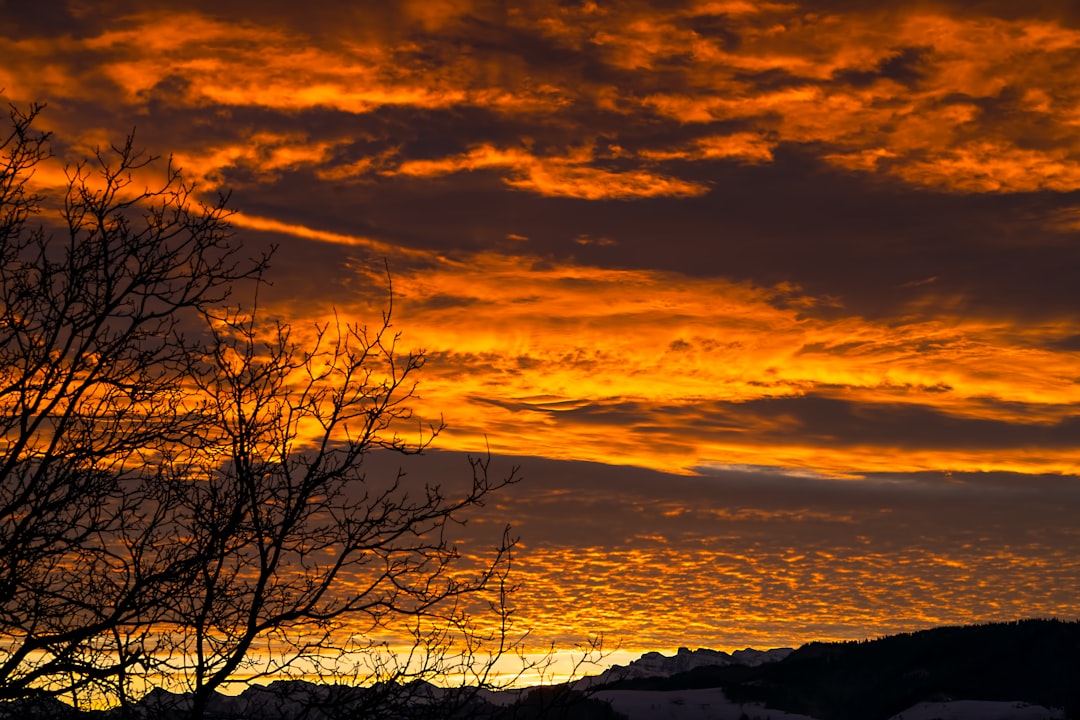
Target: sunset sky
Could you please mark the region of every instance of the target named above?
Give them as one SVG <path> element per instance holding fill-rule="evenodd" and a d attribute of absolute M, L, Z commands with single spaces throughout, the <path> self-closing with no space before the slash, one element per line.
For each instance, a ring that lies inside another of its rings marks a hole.
<path fill-rule="evenodd" d="M 537 643 L 571 644 L 597 632 L 624 651 L 793 646 L 811 640 L 859 638 L 944 624 L 1080 614 L 1080 6 L 1073 2 L 843 0 L 628 2 L 433 0 L 191 0 L 181 3 L 135 0 L 0 1 L 0 90 L 10 104 L 48 103 L 38 125 L 52 131 L 57 161 L 74 161 L 136 129 L 136 144 L 173 159 L 207 196 L 230 190 L 238 239 L 254 251 L 277 243 L 263 308 L 303 331 L 333 315 L 375 322 L 387 298 L 384 260 L 393 279 L 395 324 L 407 346 L 426 350 L 416 412 L 448 424 L 432 453 L 408 466 L 416 479 L 467 476 L 466 454 L 492 450 L 495 473 L 519 464 L 525 481 L 501 493 L 468 528 L 467 552 L 507 522 L 522 539 L 515 565 L 518 615 Z M 64 178 L 57 163 L 37 173 L 39 187 L 60 186 Z"/>

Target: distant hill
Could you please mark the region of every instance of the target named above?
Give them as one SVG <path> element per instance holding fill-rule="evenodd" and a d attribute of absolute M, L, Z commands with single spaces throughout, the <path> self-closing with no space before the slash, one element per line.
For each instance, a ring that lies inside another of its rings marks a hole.
<path fill-rule="evenodd" d="M 1015 622 L 959 627 L 946 627 L 858 642 L 807 644 L 778 662 L 755 666 L 735 665 L 699 667 L 667 677 L 631 678 L 606 685 L 610 689 L 646 689 L 656 691 L 720 688 L 733 703 L 761 703 L 767 707 L 826 720 L 887 720 L 920 703 L 937 703 L 949 700 L 1011 701 L 1064 709 L 1065 718 L 1080 718 L 1080 623 L 1055 620 L 1024 620 Z"/>

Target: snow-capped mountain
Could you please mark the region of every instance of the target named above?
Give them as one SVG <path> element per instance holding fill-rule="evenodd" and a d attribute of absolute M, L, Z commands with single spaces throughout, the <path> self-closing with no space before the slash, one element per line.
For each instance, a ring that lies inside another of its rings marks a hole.
<path fill-rule="evenodd" d="M 658 677 L 668 677 L 701 667 L 739 665 L 754 666 L 780 661 L 793 652 L 792 648 L 777 648 L 764 651 L 750 648 L 729 653 L 708 649 L 691 650 L 682 646 L 674 656 L 666 656 L 658 652 L 649 652 L 625 666 L 616 665 L 595 676 L 583 679 L 580 683 L 588 687 L 624 680 Z"/>

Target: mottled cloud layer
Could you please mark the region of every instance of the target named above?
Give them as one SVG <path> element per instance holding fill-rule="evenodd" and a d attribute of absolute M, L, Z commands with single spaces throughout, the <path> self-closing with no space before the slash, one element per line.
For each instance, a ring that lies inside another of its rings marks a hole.
<path fill-rule="evenodd" d="M 512 598 L 520 621 L 535 629 L 538 648 L 552 640 L 566 645 L 580 638 L 584 627 L 629 652 L 660 648 L 670 653 L 681 646 L 733 649 L 781 646 L 810 639 L 857 639 L 945 624 L 999 621 L 1028 616 L 1073 616 L 1080 587 L 1080 540 L 1073 519 L 1080 510 L 1080 491 L 1074 480 L 1052 475 L 1019 477 L 1008 473 L 958 474 L 877 474 L 857 482 L 809 477 L 771 468 L 724 469 L 690 477 L 612 465 L 500 458 L 492 469 L 505 472 L 514 459 L 525 463 L 526 483 L 463 529 L 465 552 L 481 554 L 499 533 L 498 513 L 514 517 L 523 542 L 514 559 L 519 588 Z M 466 466 L 464 458 L 438 454 L 407 466 L 417 477 Z"/>

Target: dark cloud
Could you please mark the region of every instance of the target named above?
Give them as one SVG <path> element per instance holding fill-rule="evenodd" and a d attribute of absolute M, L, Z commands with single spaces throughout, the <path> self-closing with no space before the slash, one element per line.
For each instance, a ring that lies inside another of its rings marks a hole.
<path fill-rule="evenodd" d="M 700 475 L 677 475 L 633 467 L 510 456 L 500 457 L 491 469 L 493 476 L 504 476 L 517 466 L 523 481 L 504 490 L 496 501 L 501 508 L 483 511 L 488 523 L 511 522 L 527 546 L 582 546 L 636 543 L 635 537 L 658 536 L 674 541 L 688 535 L 722 537 L 731 532 L 742 538 L 748 533 L 772 536 L 778 546 L 798 545 L 815 535 L 835 533 L 832 543 L 862 532 L 873 535 L 876 543 L 893 545 L 993 533 L 1003 545 L 1022 545 L 1054 536 L 1072 546 L 1080 542 L 1069 530 L 1071 517 L 1080 509 L 1080 488 L 1072 477 L 1002 473 L 948 473 L 870 474 L 860 480 L 823 479 L 774 468 L 700 468 Z M 454 490 L 471 476 L 466 458 L 459 453 L 433 451 L 415 459 L 379 454 L 370 461 L 372 472 L 386 474 L 403 465 L 413 483 L 441 477 Z M 777 514 L 798 521 L 789 526 L 777 526 L 770 521 Z"/>
<path fill-rule="evenodd" d="M 0 32 L 9 37 L 34 37 L 43 36 L 93 34 L 99 31 L 103 24 L 109 21 L 111 13 L 106 9 L 101 14 L 89 13 L 78 11 L 82 3 L 72 3 L 61 0 L 50 0 L 49 2 L 29 3 L 18 0 L 0 0 Z"/>
<path fill-rule="evenodd" d="M 912 88 L 924 77 L 928 54 L 932 52 L 932 48 L 920 47 L 908 47 L 898 49 L 892 54 L 879 61 L 873 69 L 869 70 L 846 69 L 834 74 L 833 79 L 839 82 L 850 84 L 856 87 L 864 87 L 883 79 L 893 81 Z"/>
<path fill-rule="evenodd" d="M 1053 349 L 1062 350 L 1070 352 L 1076 352 L 1080 351 L 1080 334 L 1076 335 L 1070 335 L 1053 342 L 1049 344 Z"/>
<path fill-rule="evenodd" d="M 948 388 L 934 387 L 908 388 L 908 397 L 914 400 L 921 396 L 925 402 L 889 403 L 845 400 L 840 398 L 813 394 L 729 403 L 706 402 L 659 405 L 630 400 L 597 404 L 578 404 L 572 408 L 532 402 L 489 399 L 478 400 L 518 412 L 556 413 L 584 426 L 625 427 L 639 433 L 662 435 L 682 433 L 718 441 L 727 435 L 764 447 L 797 444 L 823 448 L 839 446 L 879 448 L 881 452 L 944 450 L 970 450 L 1007 455 L 1019 451 L 1041 451 L 1049 453 L 1074 447 L 1080 428 L 1080 406 L 1056 408 L 1060 418 L 1051 421 L 1045 420 L 1043 405 L 1000 401 L 989 398 L 965 404 L 965 411 L 972 414 L 977 406 L 987 417 L 953 415 L 936 407 L 939 395 L 949 393 Z M 1028 423 L 1017 418 L 1030 417 Z"/>
<path fill-rule="evenodd" d="M 941 12 L 976 18 L 988 16 L 1011 20 L 1040 19 L 1070 20 L 1080 17 L 1075 4 L 1067 0 L 1033 0 L 1029 2 L 1017 3 L 1006 0 L 937 0 L 931 7 Z M 902 0 L 893 0 L 869 5 L 862 0 L 808 0 L 799 4 L 800 9 L 811 12 L 832 13 L 887 13 L 910 8 L 910 4 Z"/>
<path fill-rule="evenodd" d="M 741 40 L 737 24 L 733 23 L 728 16 L 721 14 L 708 14 L 706 15 L 696 15 L 684 21 L 686 27 L 703 37 L 718 41 L 723 48 L 728 51 L 735 51 L 739 49 Z"/>

